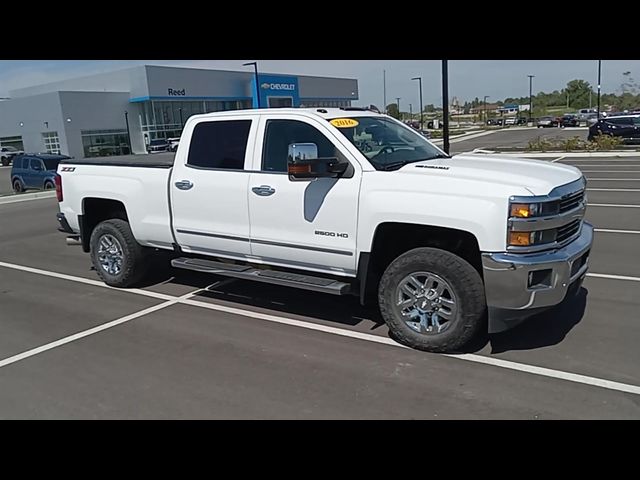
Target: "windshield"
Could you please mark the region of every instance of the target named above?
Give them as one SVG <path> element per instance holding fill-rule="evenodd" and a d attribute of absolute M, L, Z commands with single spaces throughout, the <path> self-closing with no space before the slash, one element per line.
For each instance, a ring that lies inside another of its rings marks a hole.
<path fill-rule="evenodd" d="M 164 145 L 168 142 L 166 140 L 162 139 L 163 140 L 157 139 L 159 140 L 152 140 L 150 143 L 150 145 L 156 146 L 159 145 Z"/>
<path fill-rule="evenodd" d="M 446 155 L 429 142 L 420 134 L 405 126 L 385 117 L 356 117 L 346 122 L 336 119 L 330 122 L 362 152 L 377 170 L 385 170 L 403 166 L 408 163 L 445 157 Z M 340 123 L 348 125 L 347 128 L 340 127 Z"/>

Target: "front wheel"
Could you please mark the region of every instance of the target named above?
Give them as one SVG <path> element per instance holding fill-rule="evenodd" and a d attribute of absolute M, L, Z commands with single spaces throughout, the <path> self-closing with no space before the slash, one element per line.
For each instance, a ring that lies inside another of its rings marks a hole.
<path fill-rule="evenodd" d="M 405 253 L 394 260 L 385 271 L 379 284 L 378 299 L 381 313 L 393 337 L 401 343 L 410 347 L 431 352 L 458 352 L 481 332 L 486 316 L 486 303 L 483 282 L 478 272 L 465 260 L 449 252 L 434 248 L 416 248 Z"/>
<path fill-rule="evenodd" d="M 102 280 L 109 286 L 124 288 L 133 286 L 142 280 L 148 270 L 148 265 L 146 251 L 135 239 L 128 223 L 120 219 L 112 219 L 99 223 L 94 229 L 90 238 L 90 245 L 91 259 L 95 269 Z"/>
<path fill-rule="evenodd" d="M 8 166 L 9 164 L 9 159 L 4 157 L 3 156 L 0 160 L 1 165 L 4 166 Z"/>

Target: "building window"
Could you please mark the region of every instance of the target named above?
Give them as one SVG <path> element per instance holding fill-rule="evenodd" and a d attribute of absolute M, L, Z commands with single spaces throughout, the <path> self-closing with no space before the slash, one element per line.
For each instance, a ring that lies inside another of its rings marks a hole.
<path fill-rule="evenodd" d="M 52 154 L 60 154 L 60 144 L 58 134 L 57 132 L 46 132 L 42 134 L 44 140 L 45 148 L 45 152 Z"/>
<path fill-rule="evenodd" d="M 15 136 L 11 137 L 0 137 L 0 147 L 12 147 L 23 152 L 24 148 L 23 141 L 21 136 Z"/>
<path fill-rule="evenodd" d="M 112 129 L 114 130 L 105 130 L 81 131 L 82 138 L 85 157 L 96 157 L 118 155 L 127 155 L 131 153 L 126 130 Z"/>

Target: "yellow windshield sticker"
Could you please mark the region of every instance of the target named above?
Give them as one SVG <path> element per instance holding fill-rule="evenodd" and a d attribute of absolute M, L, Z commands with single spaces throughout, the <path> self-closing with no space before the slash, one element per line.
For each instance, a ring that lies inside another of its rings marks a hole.
<path fill-rule="evenodd" d="M 348 118 L 338 118 L 336 119 L 332 119 L 330 122 L 332 125 L 338 128 L 351 128 L 355 127 L 359 125 L 359 123 L 357 120 Z"/>

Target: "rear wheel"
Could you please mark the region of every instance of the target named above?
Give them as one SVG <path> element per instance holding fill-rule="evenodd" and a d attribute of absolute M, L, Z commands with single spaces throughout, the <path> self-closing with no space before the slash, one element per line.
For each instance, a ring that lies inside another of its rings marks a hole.
<path fill-rule="evenodd" d="M 91 235 L 90 242 L 91 259 L 96 271 L 102 280 L 108 285 L 115 287 L 125 288 L 133 286 L 142 280 L 148 270 L 147 253 L 145 248 L 138 244 L 134 237 L 129 225 L 125 220 L 117 219 L 111 219 L 100 223 L 96 226 Z"/>
<path fill-rule="evenodd" d="M 44 183 L 44 190 L 51 190 L 55 188 L 55 186 L 52 182 L 48 181 Z"/>
<path fill-rule="evenodd" d="M 5 157 L 2 157 L 0 160 L 1 165 L 4 166 L 8 166 L 9 164 L 9 159 Z"/>
<path fill-rule="evenodd" d="M 24 192 L 24 188 L 20 180 L 19 179 L 15 179 L 13 182 L 13 189 L 15 193 L 20 193 Z"/>
<path fill-rule="evenodd" d="M 480 333 L 484 325 L 486 305 L 483 283 L 477 271 L 465 260 L 449 252 L 433 248 L 418 248 L 405 253 L 394 260 L 385 271 L 380 282 L 378 297 L 381 313 L 391 332 L 392 336 L 401 343 L 416 349 L 434 352 L 454 352 L 459 351 Z"/>

